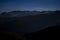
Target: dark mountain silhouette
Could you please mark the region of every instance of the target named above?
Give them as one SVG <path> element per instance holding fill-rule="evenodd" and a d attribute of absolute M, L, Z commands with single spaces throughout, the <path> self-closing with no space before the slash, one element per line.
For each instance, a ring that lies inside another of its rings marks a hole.
<path fill-rule="evenodd" d="M 57 11 L 50 11 L 49 14 L 54 15 L 60 15 L 60 10 L 55 10 Z"/>
<path fill-rule="evenodd" d="M 60 10 L 56 10 L 55 13 L 56 15 L 60 15 Z"/>
<path fill-rule="evenodd" d="M 21 34 L 30 33 L 30 32 L 35 32 L 35 31 L 38 31 L 42 29 L 47 28 L 49 26 L 55 25 L 58 24 L 59 25 L 60 24 L 60 15 L 57 15 L 54 12 L 53 15 L 52 14 L 51 15 L 48 15 L 49 14 L 27 15 L 27 16 L 23 16 L 23 17 L 17 16 L 17 17 L 2 17 L 0 16 L 0 27 L 5 28 L 6 27 L 6 28 L 9 28 L 7 29 L 8 31 L 16 31 L 16 32 L 20 32 Z M 3 15 L 7 14 L 7 13 L 3 13 Z M 16 12 L 16 11 L 13 11 L 12 13 Z M 23 13 L 26 12 L 25 10 L 24 12 L 22 11 Z M 20 12 L 20 11 L 17 11 Z M 55 12 L 55 11 L 54 11 Z M 30 13 L 30 12 L 29 13 Z M 17 14 L 17 13 L 16 13 Z M 57 13 L 58 14 L 58 13 Z M 9 30 L 8 29 L 9 29 Z"/>
<path fill-rule="evenodd" d="M 44 14 L 56 15 L 60 15 L 60 10 L 55 10 L 57 11 L 41 11 L 43 12 L 37 11 L 17 11 L 5 12 L 1 13 L 0 16 L 8 16 L 6 17 L 11 16 L 13 17 L 14 15 L 14 17 L 18 16 L 22 16 L 33 15 Z"/>
<path fill-rule="evenodd" d="M 4 12 L 0 14 L 0 17 L 8 17 L 12 15 L 6 12 Z"/>
<path fill-rule="evenodd" d="M 48 13 L 47 11 L 43 12 L 42 13 L 41 12 L 38 12 L 36 11 L 34 12 L 32 11 L 32 12 L 31 11 L 28 11 L 26 12 L 26 11 L 23 12 L 23 11 L 12 11 L 12 12 L 8 12 L 7 14 L 5 11 L 4 13 L 0 14 L 0 29 L 1 31 L 16 32 L 17 34 L 24 35 L 28 40 L 31 39 L 32 40 L 32 39 L 37 39 L 37 40 L 41 38 L 48 38 L 48 35 L 49 33 L 51 33 L 51 35 L 49 35 L 53 37 L 54 35 L 53 34 L 56 34 L 56 33 L 54 33 L 52 34 L 53 31 L 55 32 L 57 30 L 57 34 L 59 30 L 59 26 L 58 26 L 58 28 L 56 28 L 57 26 L 56 25 L 60 25 L 60 14 L 59 13 L 60 13 L 60 11 L 53 11 L 52 13 L 50 10 Z M 34 13 L 39 13 L 35 15 L 26 15 L 26 16 L 22 16 L 22 17 L 20 16 L 23 13 L 23 14 L 28 14 L 28 13 L 34 14 Z M 18 15 L 17 17 L 16 15 Z M 50 27 L 52 27 L 51 29 Z M 47 32 L 49 32 L 48 34 Z M 9 16 L 10 15 L 10 17 Z M 15 16 L 13 17 L 13 16 Z M 56 27 L 54 28 L 54 27 Z M 47 28 L 45 29 L 45 28 Z M 41 14 L 40 13 L 41 13 Z M 48 28 L 49 27 L 49 28 Z M 52 30 L 52 31 L 51 31 Z M 51 31 L 51 32 L 50 32 Z M 39 37 L 38 37 L 39 36 Z"/>
<path fill-rule="evenodd" d="M 10 14 L 6 12 L 2 12 L 4 13 L 1 13 L 1 15 L 10 15 Z"/>

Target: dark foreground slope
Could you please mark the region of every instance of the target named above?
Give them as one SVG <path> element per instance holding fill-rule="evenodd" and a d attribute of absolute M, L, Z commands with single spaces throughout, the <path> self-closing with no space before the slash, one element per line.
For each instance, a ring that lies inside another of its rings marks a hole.
<path fill-rule="evenodd" d="M 60 25 L 55 25 L 57 26 L 52 26 L 39 31 L 30 33 L 29 34 L 25 34 L 25 36 L 27 39 L 28 40 L 38 40 L 45 39 L 43 40 L 48 39 L 55 39 L 59 38 L 60 34 Z"/>
<path fill-rule="evenodd" d="M 21 36 L 22 35 L 19 35 L 15 32 L 10 32 L 3 30 L 5 31 L 1 31 L 0 29 L 0 40 L 41 40 L 45 39 L 43 40 L 50 39 L 55 39 L 60 38 L 59 35 L 60 37 L 60 25 L 56 25 L 58 26 L 52 26 L 39 31 L 26 34 Z"/>

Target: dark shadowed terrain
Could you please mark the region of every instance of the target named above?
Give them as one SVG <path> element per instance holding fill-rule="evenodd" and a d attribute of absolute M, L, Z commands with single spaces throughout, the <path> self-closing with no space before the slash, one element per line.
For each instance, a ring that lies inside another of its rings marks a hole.
<path fill-rule="evenodd" d="M 60 33 L 60 25 L 59 27 L 60 23 L 60 11 L 58 10 L 56 11 L 45 11 L 41 12 L 33 11 L 32 12 L 28 11 L 17 11 L 7 12 L 9 13 L 4 12 L 0 14 L 0 30 L 3 31 L 12 32 L 16 32 L 17 34 L 24 35 L 28 40 L 31 39 L 32 40 L 33 38 L 33 40 L 37 39 L 37 40 L 41 38 L 48 38 L 48 36 L 52 36 L 54 37 L 54 34 L 58 33 L 59 31 Z M 26 13 L 31 13 L 29 14 Z M 52 32 L 57 32 L 55 33 Z M 22 15 L 22 13 L 23 13 L 23 14 Z M 34 13 L 35 13 L 35 14 L 34 15 Z M 33 15 L 32 16 L 32 14 L 33 14 Z M 20 16 L 21 15 L 23 16 Z M 50 35 L 50 34 L 51 34 L 52 35 Z"/>
<path fill-rule="evenodd" d="M 35 32 L 30 33 L 25 35 L 25 36 L 27 39 L 27 40 L 31 39 L 29 40 L 37 40 L 46 39 L 50 38 L 48 39 L 55 39 L 60 38 L 59 35 L 60 37 L 60 25 L 58 25 L 54 26 L 48 27 L 42 30 Z"/>

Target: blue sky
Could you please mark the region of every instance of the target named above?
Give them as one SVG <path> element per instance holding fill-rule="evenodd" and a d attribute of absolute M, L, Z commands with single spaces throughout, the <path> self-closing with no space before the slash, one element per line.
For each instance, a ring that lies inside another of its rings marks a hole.
<path fill-rule="evenodd" d="M 33 10 L 40 10 L 38 11 L 45 10 L 59 10 L 60 9 L 60 5 L 58 4 L 60 4 L 60 0 L 0 0 L 0 12 L 8 11 L 21 10 L 28 10 L 32 11 Z"/>

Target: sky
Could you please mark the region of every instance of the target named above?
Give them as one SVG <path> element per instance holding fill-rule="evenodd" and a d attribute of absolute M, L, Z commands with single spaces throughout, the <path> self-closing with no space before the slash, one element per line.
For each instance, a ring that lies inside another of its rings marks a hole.
<path fill-rule="evenodd" d="M 35 10 L 39 11 L 48 10 L 60 10 L 60 6 L 59 3 L 60 5 L 60 0 L 0 0 L 0 12 L 5 12 L 18 10 L 31 10 L 29 11 Z"/>

